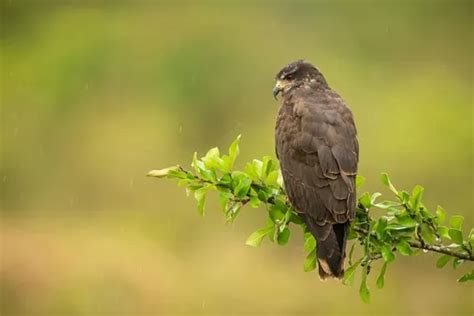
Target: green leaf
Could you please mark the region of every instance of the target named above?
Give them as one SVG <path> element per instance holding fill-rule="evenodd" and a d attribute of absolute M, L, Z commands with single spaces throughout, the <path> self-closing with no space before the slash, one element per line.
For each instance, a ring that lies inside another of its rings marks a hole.
<path fill-rule="evenodd" d="M 351 266 L 347 269 L 345 270 L 342 282 L 345 285 L 352 285 L 354 281 L 355 272 L 358 267 L 361 263 L 363 259 L 364 258 L 361 258 L 358 260 Z"/>
<path fill-rule="evenodd" d="M 368 193 L 366 192 L 359 198 L 359 202 L 363 207 L 367 209 L 371 207 L 371 199 Z"/>
<path fill-rule="evenodd" d="M 234 195 L 235 195 L 239 198 L 244 198 L 248 193 L 250 189 L 250 187 L 252 183 L 251 179 L 245 177 L 241 179 L 238 184 L 234 189 Z"/>
<path fill-rule="evenodd" d="M 198 210 L 201 215 L 204 215 L 205 206 L 206 194 L 212 186 L 213 185 L 206 185 L 194 191 L 194 196 L 197 201 L 198 205 Z"/>
<path fill-rule="evenodd" d="M 399 252 L 401 254 L 405 256 L 409 256 L 413 254 L 413 251 L 408 243 L 408 242 L 401 240 L 403 241 L 398 242 L 396 246 L 396 248 Z"/>
<path fill-rule="evenodd" d="M 278 186 L 282 188 L 284 187 L 284 183 L 282 173 L 280 168 L 278 171 L 278 173 L 277 182 Z"/>
<path fill-rule="evenodd" d="M 381 250 L 382 256 L 385 262 L 390 262 L 394 260 L 395 258 L 395 256 L 392 251 L 390 247 L 386 245 L 383 245 L 381 248 Z"/>
<path fill-rule="evenodd" d="M 453 261 L 453 269 L 457 269 L 464 261 L 464 260 L 459 258 L 455 258 Z"/>
<path fill-rule="evenodd" d="M 267 228 L 263 228 L 256 231 L 249 236 L 246 241 L 246 244 L 253 247 L 256 247 L 260 246 L 260 245 L 263 240 L 265 236 L 272 232 L 273 228 L 274 227 L 265 227 Z"/>
<path fill-rule="evenodd" d="M 231 184 L 232 182 L 232 177 L 230 173 L 226 173 L 221 177 L 220 181 L 219 179 L 220 184 L 225 185 L 226 185 L 226 186 Z"/>
<path fill-rule="evenodd" d="M 274 170 L 269 173 L 264 182 L 265 184 L 269 186 L 273 186 L 277 187 L 279 186 L 278 181 L 279 172 L 278 170 Z"/>
<path fill-rule="evenodd" d="M 356 181 L 356 187 L 357 189 L 361 187 L 365 182 L 366 178 L 362 176 L 358 175 L 356 177 L 355 183 Z"/>
<path fill-rule="evenodd" d="M 305 242 L 304 243 L 304 250 L 307 252 L 309 252 L 315 249 L 316 247 L 316 241 L 313 235 L 309 232 L 305 232 L 304 235 Z"/>
<path fill-rule="evenodd" d="M 280 245 L 284 245 L 287 244 L 288 241 L 290 236 L 290 231 L 286 226 L 278 235 L 277 239 L 277 243 Z"/>
<path fill-rule="evenodd" d="M 199 170 L 198 172 L 201 177 L 206 180 L 214 182 L 216 179 L 216 175 L 214 171 L 206 168 L 201 160 L 198 160 L 197 163 L 198 167 L 196 168 Z"/>
<path fill-rule="evenodd" d="M 376 207 L 382 209 L 387 209 L 394 208 L 400 206 L 400 204 L 399 202 L 387 201 L 383 201 L 381 202 L 373 205 Z"/>
<path fill-rule="evenodd" d="M 300 216 L 299 216 L 292 211 L 290 212 L 292 213 L 290 218 L 291 222 L 292 222 L 298 225 L 302 225 L 304 223 Z"/>
<path fill-rule="evenodd" d="M 368 265 L 364 267 L 364 268 L 362 271 L 362 278 L 360 286 L 359 293 L 361 298 L 364 303 L 370 303 L 370 291 L 367 285 Z"/>
<path fill-rule="evenodd" d="M 443 255 L 437 260 L 436 265 L 437 268 L 442 268 L 450 261 L 451 257 L 452 256 L 447 255 Z"/>
<path fill-rule="evenodd" d="M 450 227 L 457 230 L 461 230 L 461 227 L 463 223 L 464 219 L 464 217 L 459 215 L 454 215 L 456 216 L 451 216 L 450 221 Z"/>
<path fill-rule="evenodd" d="M 389 262 L 385 262 L 382 267 L 379 275 L 376 281 L 376 284 L 377 288 L 382 289 L 384 286 L 384 278 L 386 270 L 388 263 Z"/>
<path fill-rule="evenodd" d="M 457 229 L 452 229 L 452 228 L 448 230 L 448 233 L 452 241 L 457 244 L 462 245 L 463 241 L 463 236 L 461 231 Z"/>
<path fill-rule="evenodd" d="M 409 196 L 408 192 L 404 191 L 400 191 L 397 196 L 398 196 L 398 197 L 403 204 L 409 204 L 410 198 L 410 194 Z"/>
<path fill-rule="evenodd" d="M 259 171 L 256 169 L 256 165 L 253 161 L 252 163 L 247 163 L 244 168 L 244 170 L 252 180 L 256 181 L 256 182 L 261 180 Z M 260 168 L 261 170 L 261 167 Z"/>
<path fill-rule="evenodd" d="M 230 146 L 229 149 L 229 157 L 235 160 L 235 159 L 239 154 L 240 152 L 239 147 L 241 136 L 241 134 L 239 134 Z"/>
<path fill-rule="evenodd" d="M 219 193 L 219 203 L 221 208 L 225 213 L 227 210 L 227 206 L 230 199 L 231 199 L 233 195 L 229 192 L 222 191 L 220 192 Z"/>
<path fill-rule="evenodd" d="M 226 222 L 233 222 L 236 218 L 242 206 L 242 203 L 240 202 L 234 202 L 227 211 L 226 214 Z"/>
<path fill-rule="evenodd" d="M 406 211 L 403 211 L 400 215 L 396 216 L 397 222 L 401 225 L 405 227 L 415 227 L 417 224 L 416 220 L 411 217 Z"/>
<path fill-rule="evenodd" d="M 190 184 L 191 180 L 190 180 L 186 178 L 187 179 L 180 179 L 178 182 L 178 186 L 182 187 L 186 187 Z"/>
<path fill-rule="evenodd" d="M 264 202 L 265 203 L 267 202 L 270 196 L 268 193 L 263 190 L 259 190 L 257 194 L 258 197 L 260 201 Z"/>
<path fill-rule="evenodd" d="M 434 218 L 435 218 L 424 205 L 420 203 L 419 208 L 419 213 L 423 219 L 432 220 Z"/>
<path fill-rule="evenodd" d="M 277 183 L 280 188 L 283 188 L 284 187 L 283 178 L 283 174 L 281 173 L 281 169 L 278 169 L 278 174 Z"/>
<path fill-rule="evenodd" d="M 434 244 L 436 237 L 431 227 L 426 224 L 423 224 L 420 226 L 421 230 L 421 234 L 424 241 L 430 244 Z"/>
<path fill-rule="evenodd" d="M 198 201 L 197 207 L 198 205 L 198 211 L 202 217 L 204 215 L 205 207 L 205 202 L 206 198 L 204 194 L 200 199 L 196 200 Z"/>
<path fill-rule="evenodd" d="M 424 190 L 424 189 L 422 186 L 418 185 L 416 185 L 412 191 L 411 198 L 412 199 L 410 199 L 413 210 L 416 212 L 420 206 L 420 204 Z"/>
<path fill-rule="evenodd" d="M 415 229 L 412 227 L 408 227 L 401 225 L 397 223 L 390 223 L 389 225 L 388 223 L 386 230 L 388 230 L 393 231 L 398 233 L 407 232 L 413 231 Z"/>
<path fill-rule="evenodd" d="M 436 221 L 439 225 L 440 224 L 444 222 L 446 217 L 446 213 L 444 209 L 440 206 L 438 204 L 436 211 Z"/>
<path fill-rule="evenodd" d="M 387 226 L 387 218 L 383 216 L 377 220 L 375 227 L 375 230 L 379 238 L 379 239 L 383 239 L 385 235 L 385 230 Z"/>
<path fill-rule="evenodd" d="M 268 235 L 268 239 L 269 238 L 271 242 L 275 242 L 275 238 L 277 237 L 278 232 L 275 226 L 272 226 L 271 231 Z M 272 225 L 274 224 L 272 223 L 271 223 Z"/>
<path fill-rule="evenodd" d="M 232 143 L 229 148 L 228 152 L 228 156 L 224 156 L 223 158 L 227 166 L 228 170 L 230 170 L 233 168 L 235 160 L 239 154 L 240 150 L 239 151 L 239 146 L 241 135 L 238 135 L 237 137 Z"/>
<path fill-rule="evenodd" d="M 286 209 L 282 209 L 278 204 L 274 204 L 269 207 L 269 216 L 274 223 L 278 223 L 282 221 L 285 217 L 285 213 Z"/>
<path fill-rule="evenodd" d="M 311 251 L 307 256 L 304 263 L 304 271 L 307 272 L 314 270 L 316 267 L 316 249 L 315 249 Z"/>
<path fill-rule="evenodd" d="M 263 162 L 257 159 L 254 159 L 252 162 L 252 166 L 257 178 L 261 180 L 263 179 Z"/>
<path fill-rule="evenodd" d="M 194 152 L 193 159 L 191 165 L 195 170 L 199 175 L 201 171 L 205 168 L 204 163 L 197 158 L 197 152 Z"/>
<path fill-rule="evenodd" d="M 228 171 L 228 170 L 225 165 L 224 162 L 220 157 L 220 153 L 218 148 L 216 147 L 210 149 L 202 159 L 202 160 L 204 164 L 207 169 L 212 169 L 223 170 Z"/>
<path fill-rule="evenodd" d="M 293 212 L 289 209 L 287 209 L 285 215 L 284 222 L 285 224 L 289 223 L 293 214 Z"/>
<path fill-rule="evenodd" d="M 352 260 L 353 254 L 355 247 L 356 243 L 354 242 L 351 247 L 349 252 L 348 261 L 349 259 L 349 264 L 352 265 Z"/>
<path fill-rule="evenodd" d="M 267 179 L 271 172 L 277 170 L 277 164 L 275 160 L 272 157 L 268 156 L 264 156 L 262 160 L 263 162 L 262 174 L 264 179 Z"/>
<path fill-rule="evenodd" d="M 382 194 L 380 192 L 376 192 L 372 194 L 370 199 L 371 203 L 371 205 L 374 205 L 377 198 L 381 196 Z"/>
<path fill-rule="evenodd" d="M 474 280 L 474 270 L 471 271 L 465 274 L 456 281 L 460 282 L 463 282 L 470 281 Z"/>
<path fill-rule="evenodd" d="M 258 197 L 257 195 L 251 195 L 250 199 L 250 203 L 249 203 L 252 208 L 258 208 L 260 206 L 261 202 Z"/>
<path fill-rule="evenodd" d="M 449 228 L 445 226 L 439 226 L 438 229 L 438 231 L 441 237 L 443 237 L 447 239 L 451 239 L 450 235 L 449 234 Z"/>
<path fill-rule="evenodd" d="M 389 178 L 388 174 L 384 173 L 382 173 L 381 178 L 382 183 L 387 186 L 388 186 L 391 191 L 397 195 L 398 195 L 398 192 L 391 182 Z"/>
<path fill-rule="evenodd" d="M 352 229 L 350 229 L 348 234 L 347 236 L 347 240 L 352 240 L 357 238 L 358 236 L 357 232 L 356 232 Z"/>

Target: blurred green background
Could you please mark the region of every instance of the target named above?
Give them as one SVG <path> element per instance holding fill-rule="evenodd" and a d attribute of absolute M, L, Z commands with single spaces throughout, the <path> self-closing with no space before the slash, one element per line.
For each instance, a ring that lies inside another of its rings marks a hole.
<path fill-rule="evenodd" d="M 243 136 L 238 167 L 250 159 L 274 153 L 274 123 L 278 105 L 271 96 L 274 74 L 288 62 L 304 57 L 316 64 L 352 108 L 358 126 L 360 146 L 360 173 L 367 178 L 364 190 L 381 190 L 379 172 L 387 171 L 398 187 L 409 189 L 419 183 L 426 187 L 426 204 L 430 209 L 439 204 L 450 212 L 465 215 L 465 228 L 473 226 L 472 74 L 473 68 L 472 1 L 367 1 L 275 2 L 119 1 L 1 1 L 1 156 L 0 179 L 1 192 L 0 313 L 4 315 L 68 315 L 119 314 L 200 315 L 473 315 L 473 284 L 457 284 L 455 279 L 468 269 L 435 268 L 435 254 L 400 259 L 389 270 L 384 290 L 374 289 L 370 306 L 360 302 L 357 286 L 347 287 L 335 281 L 320 282 L 316 273 L 303 273 L 302 234 L 294 233 L 287 248 L 265 242 L 259 250 L 244 245 L 245 238 L 265 221 L 264 210 L 246 209 L 235 224 L 225 225 L 215 198 L 210 200 L 205 219 L 198 216 L 194 201 L 173 183 L 146 178 L 146 171 L 179 163 L 187 167 L 194 151 L 202 153 L 214 145 L 226 147 L 240 132 Z"/>

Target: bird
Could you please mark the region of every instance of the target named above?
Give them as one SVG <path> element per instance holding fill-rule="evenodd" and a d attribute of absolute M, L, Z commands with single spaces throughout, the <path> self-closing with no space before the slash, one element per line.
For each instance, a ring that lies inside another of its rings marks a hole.
<path fill-rule="evenodd" d="M 276 74 L 273 95 L 276 100 L 281 93 L 281 102 L 277 117 L 275 131 L 275 140 L 276 154 L 279 161 L 285 190 L 291 205 L 306 224 L 306 228 L 315 238 L 317 242 L 316 254 L 320 279 L 335 278 L 342 278 L 344 273 L 344 262 L 346 251 L 346 243 L 351 222 L 355 217 L 356 197 L 355 181 L 359 158 L 359 147 L 356 128 L 352 112 L 338 93 L 332 89 L 319 69 L 306 60 L 298 60 L 287 65 Z"/>

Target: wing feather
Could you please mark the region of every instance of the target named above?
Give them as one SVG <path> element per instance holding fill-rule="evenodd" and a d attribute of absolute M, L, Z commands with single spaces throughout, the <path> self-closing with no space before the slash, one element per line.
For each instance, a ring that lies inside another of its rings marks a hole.
<path fill-rule="evenodd" d="M 335 92 L 331 92 L 331 97 L 321 96 L 315 91 L 302 90 L 294 93 L 291 98 L 285 100 L 280 110 L 276 131 L 277 154 L 280 161 L 286 189 L 290 200 L 297 211 L 311 217 L 317 225 L 323 226 L 329 223 L 343 223 L 354 218 L 355 200 L 355 176 L 357 172 L 358 152 L 357 134 L 351 112 L 341 99 Z M 323 236 L 327 232 L 322 230 Z"/>

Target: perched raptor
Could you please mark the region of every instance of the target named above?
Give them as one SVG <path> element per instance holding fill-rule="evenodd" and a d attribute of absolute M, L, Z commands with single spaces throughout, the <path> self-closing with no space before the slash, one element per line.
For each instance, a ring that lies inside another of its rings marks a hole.
<path fill-rule="evenodd" d="M 276 126 L 276 152 L 280 163 L 286 191 L 290 202 L 306 223 L 307 228 L 317 240 L 317 256 L 320 276 L 323 280 L 328 277 L 335 277 L 339 278 L 343 277 L 346 242 L 350 221 L 354 219 L 356 198 L 355 185 L 359 151 L 356 129 L 351 111 L 340 96 L 330 88 L 320 71 L 307 61 L 299 60 L 288 65 L 278 72 L 273 93 L 275 98 L 282 93 L 282 103 L 278 114 Z"/>

